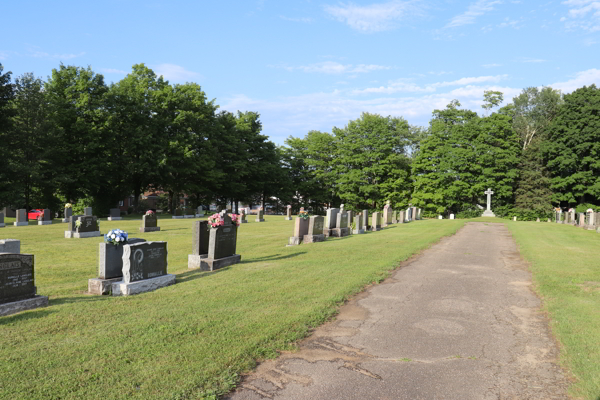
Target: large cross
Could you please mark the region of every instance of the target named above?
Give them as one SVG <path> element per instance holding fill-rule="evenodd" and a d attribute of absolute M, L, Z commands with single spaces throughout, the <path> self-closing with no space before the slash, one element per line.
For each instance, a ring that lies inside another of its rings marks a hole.
<path fill-rule="evenodd" d="M 487 195 L 487 210 L 491 210 L 491 195 L 495 193 L 489 188 L 488 189 L 488 190 L 483 193 Z"/>

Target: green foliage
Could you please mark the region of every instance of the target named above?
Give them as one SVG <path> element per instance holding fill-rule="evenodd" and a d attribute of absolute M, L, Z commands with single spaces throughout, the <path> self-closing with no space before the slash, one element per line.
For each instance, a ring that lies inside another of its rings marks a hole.
<path fill-rule="evenodd" d="M 588 209 L 591 209 L 595 211 L 593 212 L 600 212 L 600 206 L 595 205 L 590 203 L 584 203 L 582 204 L 578 204 L 575 208 L 576 213 L 586 213 Z"/>
<path fill-rule="evenodd" d="M 421 143 L 420 150 L 412 164 L 412 172 L 414 180 L 413 204 L 435 214 L 447 214 L 473 210 L 476 204 L 485 204 L 486 199 L 484 193 L 487 188 L 494 188 L 494 208 L 504 204 L 512 204 L 514 200 L 514 188 L 518 174 L 518 160 L 519 148 L 511 123 L 510 108 L 504 108 L 483 119 L 470 110 L 459 109 L 460 103 L 455 100 L 443 110 L 435 110 L 430 126 L 430 135 Z"/>
<path fill-rule="evenodd" d="M 578 89 L 572 93 L 564 96 L 564 103 L 553 120 L 547 128 L 547 140 L 543 143 L 542 152 L 552 178 L 551 183 L 551 188 L 554 192 L 553 201 L 564 206 L 573 206 L 579 203 L 598 203 L 600 199 L 600 89 L 594 85 Z"/>
<path fill-rule="evenodd" d="M 463 210 L 459 212 L 456 214 L 456 218 L 461 219 L 467 219 L 481 217 L 483 212 L 483 210 L 477 209 L 469 209 L 467 210 Z"/>

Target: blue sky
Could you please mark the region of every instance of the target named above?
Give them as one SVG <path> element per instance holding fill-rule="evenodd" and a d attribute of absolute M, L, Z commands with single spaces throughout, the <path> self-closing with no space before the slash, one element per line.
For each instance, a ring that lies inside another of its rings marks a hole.
<path fill-rule="evenodd" d="M 481 0 L 471 1 L 295 1 L 71 1 L 22 1 L 5 2 L 0 30 L 0 64 L 15 77 L 26 72 L 45 78 L 61 64 L 92 67 L 95 72 L 103 74 L 107 83 L 122 79 L 135 63 L 144 63 L 172 83 L 197 82 L 222 109 L 260 112 L 264 133 L 279 145 L 289 136 L 303 137 L 310 130 L 330 131 L 333 126 L 341 127 L 364 112 L 404 117 L 410 124 L 427 126 L 433 109 L 444 108 L 451 100 L 458 99 L 463 106 L 479 112 L 484 90 L 501 90 L 507 102 L 528 86 L 550 86 L 568 93 L 583 85 L 600 84 L 600 0 L 542 1 Z"/>

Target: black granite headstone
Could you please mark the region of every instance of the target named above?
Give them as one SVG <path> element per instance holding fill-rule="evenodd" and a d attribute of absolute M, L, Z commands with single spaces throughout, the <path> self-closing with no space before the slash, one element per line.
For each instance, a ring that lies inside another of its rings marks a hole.
<path fill-rule="evenodd" d="M 210 234 L 208 254 L 208 258 L 214 259 L 218 259 L 234 255 L 236 251 L 237 233 L 237 225 L 230 224 L 210 229 Z"/>
<path fill-rule="evenodd" d="M 111 208 L 109 211 L 109 216 L 112 218 L 116 218 L 120 217 L 120 209 L 118 208 Z"/>
<path fill-rule="evenodd" d="M 22 254 L 2 253 L 0 256 L 0 304 L 23 300 L 30 298 L 35 297 L 36 293 L 36 288 L 34 285 L 34 255 Z"/>
<path fill-rule="evenodd" d="M 44 209 L 43 212 L 43 221 L 51 221 L 52 219 L 51 210 L 49 209 Z"/>
<path fill-rule="evenodd" d="M 99 231 L 99 228 L 97 222 L 97 217 L 95 216 L 82 216 L 78 218 L 81 223 L 79 227 L 75 229 L 79 233 L 94 232 Z"/>
<path fill-rule="evenodd" d="M 167 242 L 147 242 L 123 246 L 123 282 L 128 283 L 162 276 L 167 274 Z"/>
<path fill-rule="evenodd" d="M 193 255 L 203 255 L 208 254 L 209 242 L 209 230 L 208 221 L 195 221 L 193 228 Z"/>

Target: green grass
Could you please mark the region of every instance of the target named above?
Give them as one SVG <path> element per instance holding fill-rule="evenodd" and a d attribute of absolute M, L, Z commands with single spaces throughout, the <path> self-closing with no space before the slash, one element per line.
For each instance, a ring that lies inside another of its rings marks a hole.
<path fill-rule="evenodd" d="M 266 223 L 255 223 L 252 218 L 239 229 L 237 253 L 242 255 L 242 263 L 213 272 L 188 271 L 187 258 L 192 249 L 192 220 L 159 219 L 161 232 L 138 234 L 139 220 L 101 221 L 101 232 L 118 227 L 129 232 L 131 237 L 168 241 L 169 272 L 178 275 L 175 285 L 152 292 L 129 297 L 117 298 L 85 295 L 87 280 L 96 276 L 99 238 L 64 239 L 65 224 L 56 223 L 52 225 L 0 228 L 0 237 L 21 239 L 21 252 L 35 254 L 37 293 L 50 296 L 49 307 L 0 318 L 0 399 L 185 399 L 212 398 L 231 389 L 242 374 L 254 367 L 255 361 L 276 356 L 278 350 L 293 349 L 295 342 L 332 316 L 343 301 L 369 284 L 381 281 L 402 261 L 446 235 L 455 233 L 466 221 L 430 220 L 392 226 L 379 232 L 334 239 L 321 243 L 284 247 L 293 230 L 293 221 L 284 221 L 283 216 L 265 216 Z"/>
<path fill-rule="evenodd" d="M 520 222 L 509 221 L 506 225 L 512 233 L 519 246 L 522 255 L 530 262 L 536 291 L 543 300 L 545 309 L 551 318 L 551 329 L 561 345 L 561 363 L 570 370 L 576 381 L 570 388 L 570 393 L 574 396 L 591 400 L 600 400 L 600 234 L 571 226 L 552 223 Z"/>

